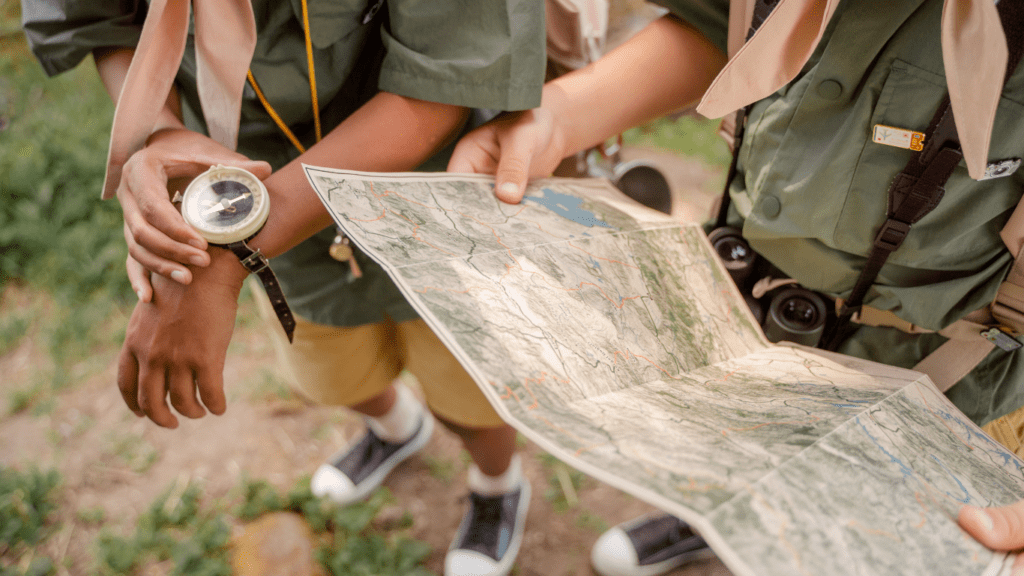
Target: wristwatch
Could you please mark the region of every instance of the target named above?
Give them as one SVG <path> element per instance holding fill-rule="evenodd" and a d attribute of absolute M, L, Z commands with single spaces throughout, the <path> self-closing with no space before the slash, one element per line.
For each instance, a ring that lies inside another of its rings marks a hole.
<path fill-rule="evenodd" d="M 293 338 L 295 320 L 266 257 L 257 249 L 253 250 L 247 244 L 263 227 L 269 215 L 269 196 L 263 183 L 251 173 L 241 168 L 217 165 L 196 177 L 187 187 L 181 198 L 181 212 L 186 222 L 202 235 L 211 245 L 231 250 L 238 258 L 244 268 L 261 280 L 277 316 L 290 342 Z"/>

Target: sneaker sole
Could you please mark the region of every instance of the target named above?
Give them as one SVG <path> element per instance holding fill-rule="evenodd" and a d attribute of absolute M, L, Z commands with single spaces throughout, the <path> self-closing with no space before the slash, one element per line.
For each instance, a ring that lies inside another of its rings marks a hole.
<path fill-rule="evenodd" d="M 344 505 L 362 500 L 379 487 L 394 468 L 407 459 L 424 448 L 431 437 L 434 427 L 434 419 L 430 413 L 425 411 L 423 415 L 423 422 L 418 432 L 409 442 L 381 464 L 378 468 L 355 486 L 350 498 L 344 499 L 333 498 L 330 494 L 325 495 L 336 503 Z M 331 457 L 325 465 L 334 467 L 329 463 L 343 457 L 348 451 L 348 447 Z"/>

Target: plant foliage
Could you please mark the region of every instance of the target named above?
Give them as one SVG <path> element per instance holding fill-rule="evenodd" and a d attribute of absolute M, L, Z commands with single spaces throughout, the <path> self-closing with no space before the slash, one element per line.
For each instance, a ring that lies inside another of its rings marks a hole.
<path fill-rule="evenodd" d="M 37 555 L 29 562 L 24 572 L 10 565 L 37 546 L 53 532 L 59 497 L 60 476 L 55 470 L 45 471 L 33 470 L 24 472 L 11 468 L 0 466 L 0 576 L 47 576 L 54 571 L 53 562 L 44 556 Z"/>
<path fill-rule="evenodd" d="M 245 481 L 240 490 L 241 500 L 228 514 L 218 502 L 203 502 L 199 486 L 190 483 L 183 489 L 171 488 L 153 502 L 137 521 L 134 533 L 126 537 L 104 532 L 99 539 L 97 555 L 102 575 L 130 576 L 141 573 L 145 567 L 155 562 L 166 562 L 172 566 L 171 576 L 230 576 L 230 527 L 236 521 L 248 522 L 270 512 L 289 511 L 301 514 L 319 539 L 318 559 L 333 576 L 426 576 L 432 574 L 421 565 L 431 551 L 428 545 L 400 534 L 386 533 L 373 527 L 373 519 L 393 498 L 387 490 L 378 490 L 366 501 L 342 507 L 313 495 L 309 488 L 309 477 L 299 479 L 291 490 L 284 494 L 264 480 Z"/>
<path fill-rule="evenodd" d="M 89 61 L 72 71 L 49 79 L 29 53 L 20 33 L 10 34 L 0 46 L 0 151 L 0 231 L 0 284 L 18 278 L 73 300 L 89 297 L 99 291 L 123 296 L 130 293 L 123 269 L 127 253 L 122 234 L 120 209 L 116 201 L 104 202 L 99 199 L 113 107 Z M 6 28 L 17 22 L 5 9 L 0 23 Z"/>

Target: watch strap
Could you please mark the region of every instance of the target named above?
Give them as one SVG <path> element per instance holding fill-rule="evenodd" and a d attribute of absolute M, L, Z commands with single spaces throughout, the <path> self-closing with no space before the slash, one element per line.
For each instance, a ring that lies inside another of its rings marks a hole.
<path fill-rule="evenodd" d="M 266 258 L 258 248 L 254 250 L 247 245 L 245 240 L 229 243 L 224 246 L 235 254 L 244 268 L 259 278 L 265 289 L 275 313 L 284 330 L 289 342 L 292 342 L 296 322 L 277 279 Z"/>

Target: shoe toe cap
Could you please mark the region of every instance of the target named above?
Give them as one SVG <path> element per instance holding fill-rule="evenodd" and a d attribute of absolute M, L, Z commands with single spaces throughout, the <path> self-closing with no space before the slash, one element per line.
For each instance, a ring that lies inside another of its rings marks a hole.
<path fill-rule="evenodd" d="M 445 576 L 501 576 L 504 572 L 499 572 L 497 563 L 492 559 L 482 554 L 468 550 L 452 550 L 447 554 L 445 562 Z"/>
<path fill-rule="evenodd" d="M 636 576 L 639 572 L 639 563 L 636 551 L 626 533 L 618 527 L 614 527 L 602 534 L 592 547 L 591 562 L 596 571 L 603 576 Z"/>
<path fill-rule="evenodd" d="M 358 499 L 356 495 L 356 488 L 353 482 L 338 469 L 327 464 L 323 464 L 316 470 L 311 479 L 311 492 L 318 497 L 329 497 L 332 501 L 342 504 L 346 504 Z"/>

